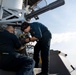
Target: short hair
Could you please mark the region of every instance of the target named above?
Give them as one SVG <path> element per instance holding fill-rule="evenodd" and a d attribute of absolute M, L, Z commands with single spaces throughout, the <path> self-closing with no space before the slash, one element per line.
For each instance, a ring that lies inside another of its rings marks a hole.
<path fill-rule="evenodd" d="M 9 24 L 6 28 L 6 30 L 11 28 L 11 27 L 15 29 L 14 26 L 10 25 Z"/>
<path fill-rule="evenodd" d="M 15 28 L 15 26 L 11 24 L 7 24 L 7 27 L 11 27 L 10 26 L 14 28 Z"/>
<path fill-rule="evenodd" d="M 29 23 L 25 22 L 23 22 L 21 26 L 21 30 L 24 31 L 24 29 L 26 29 L 29 25 L 30 27 Z"/>

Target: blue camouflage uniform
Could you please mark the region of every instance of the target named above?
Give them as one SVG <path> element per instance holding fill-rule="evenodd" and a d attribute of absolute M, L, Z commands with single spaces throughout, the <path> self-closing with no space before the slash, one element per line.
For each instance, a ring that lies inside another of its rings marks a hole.
<path fill-rule="evenodd" d="M 16 49 L 18 49 L 22 46 L 21 45 L 18 39 L 14 34 L 10 33 L 6 30 L 2 30 L 4 31 L 0 31 L 0 68 L 6 70 L 11 71 L 15 71 L 18 73 L 15 75 L 34 75 L 33 71 L 34 65 L 34 60 L 26 56 L 21 55 L 21 54 L 16 52 Z"/>
<path fill-rule="evenodd" d="M 44 74 L 48 73 L 49 69 L 48 70 L 49 66 L 48 68 L 49 64 L 49 60 L 48 57 L 49 57 L 50 43 L 52 36 L 50 32 L 47 27 L 42 24 L 37 22 L 32 22 L 34 23 L 30 23 L 31 30 L 30 31 L 31 35 L 39 39 L 37 42 L 37 43 L 34 48 L 34 57 L 35 63 L 36 61 L 35 67 L 38 67 L 39 63 L 39 54 L 41 50 L 42 65 L 42 73 Z"/>

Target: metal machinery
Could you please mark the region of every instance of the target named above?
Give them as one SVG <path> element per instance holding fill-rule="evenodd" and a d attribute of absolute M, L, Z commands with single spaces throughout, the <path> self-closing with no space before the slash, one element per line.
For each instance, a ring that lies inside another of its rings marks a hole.
<path fill-rule="evenodd" d="M 17 27 L 21 27 L 19 26 L 23 23 L 22 22 L 26 21 L 30 21 L 32 19 L 30 18 L 35 18 L 36 20 L 39 19 L 38 15 L 42 14 L 50 10 L 52 10 L 65 4 L 65 1 L 63 0 L 56 0 L 49 4 L 41 8 L 37 9 L 37 4 L 38 4 L 43 1 L 47 1 L 45 0 L 0 0 L 0 26 L 7 25 L 7 24 L 11 24 Z M 65 57 L 66 57 L 65 54 L 62 53 L 58 51 L 58 52 L 51 51 L 50 62 L 50 73 L 61 73 L 57 75 L 76 75 L 76 71 L 74 69 L 72 65 L 68 64 L 65 63 L 69 63 L 68 62 Z M 15 73 L 10 72 L 10 73 L 0 70 L 0 75 L 15 75 Z M 16 28 L 16 31 L 19 31 L 19 28 Z M 56 62 L 52 60 L 55 59 L 56 59 Z M 58 68 L 58 64 L 60 65 Z M 63 69 L 60 68 L 62 67 Z M 66 69 L 65 67 L 66 65 Z M 63 70 L 65 71 L 62 71 Z M 63 72 L 65 73 L 62 73 Z"/>
<path fill-rule="evenodd" d="M 42 2 L 40 1 L 45 1 L 43 0 L 0 0 L 0 25 L 3 24 L 9 24 L 18 25 L 22 25 L 20 24 L 24 21 L 27 21 L 34 17 L 37 19 L 37 16 L 43 13 L 56 8 L 64 4 L 64 0 L 57 0 L 53 2 L 48 5 L 37 10 L 36 11 L 34 10 L 38 3 Z"/>

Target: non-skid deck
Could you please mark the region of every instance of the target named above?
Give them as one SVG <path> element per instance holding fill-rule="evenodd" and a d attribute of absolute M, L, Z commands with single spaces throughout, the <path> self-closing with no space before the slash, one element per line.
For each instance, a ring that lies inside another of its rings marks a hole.
<path fill-rule="evenodd" d="M 0 69 L 0 75 L 16 75 L 16 73 L 14 72 L 5 71 Z M 35 75 L 40 72 L 41 72 L 41 69 L 39 68 L 34 68 L 34 73 Z M 51 75 L 58 75 L 56 74 L 48 74 Z"/>

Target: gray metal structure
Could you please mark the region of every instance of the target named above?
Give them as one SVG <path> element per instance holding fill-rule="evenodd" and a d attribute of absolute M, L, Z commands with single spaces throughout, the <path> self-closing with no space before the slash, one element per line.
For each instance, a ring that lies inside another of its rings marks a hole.
<path fill-rule="evenodd" d="M 8 24 L 17 25 L 21 25 L 22 22 L 27 21 L 34 17 L 36 17 L 41 14 L 48 11 L 56 8 L 62 5 L 64 5 L 65 1 L 64 3 L 64 0 L 56 0 L 55 2 L 51 3 L 48 5 L 38 10 L 34 11 L 34 8 L 37 4 L 38 3 L 43 0 L 34 0 L 36 1 L 32 0 L 7 0 L 7 3 L 6 0 L 0 0 L 0 24 Z"/>
<path fill-rule="evenodd" d="M 53 73 L 51 74 L 56 73 L 59 75 L 76 75 L 76 71 L 72 64 L 68 61 L 67 56 L 67 54 L 60 52 L 62 51 L 56 50 L 50 50 L 50 65 L 49 72 L 50 74 Z"/>

